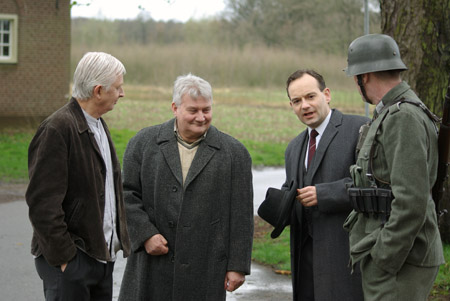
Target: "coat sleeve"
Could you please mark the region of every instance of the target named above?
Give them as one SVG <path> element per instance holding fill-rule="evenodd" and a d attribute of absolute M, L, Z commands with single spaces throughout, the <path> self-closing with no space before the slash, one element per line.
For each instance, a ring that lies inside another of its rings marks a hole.
<path fill-rule="evenodd" d="M 151 217 L 154 215 L 150 208 L 145 208 L 142 198 L 142 190 L 141 171 L 144 154 L 146 135 L 138 135 L 131 139 L 125 151 L 123 162 L 123 179 L 124 199 L 127 217 L 127 223 L 131 244 L 131 248 L 133 252 L 141 251 L 146 240 L 159 233 L 158 229 L 156 227 L 151 221 Z"/>
<path fill-rule="evenodd" d="M 317 184 L 315 185 L 318 202 L 318 207 L 321 212 L 328 213 L 350 212 L 352 208 L 349 199 L 347 191 L 346 184 L 352 182 L 352 179 L 350 177 L 334 181 L 335 182 Z"/>
<path fill-rule="evenodd" d="M 328 213 L 349 213 L 352 209 L 347 191 L 347 185 L 352 183 L 353 181 L 350 176 L 350 166 L 355 163 L 357 158 L 356 149 L 360 127 L 370 120 L 360 116 L 344 115 L 344 119 L 346 126 L 340 130 L 343 134 L 342 138 L 335 141 L 339 146 L 338 150 L 339 150 L 342 160 L 334 162 L 326 162 L 340 166 L 339 170 L 342 174 L 342 178 L 326 183 L 315 184 L 317 194 L 318 204 L 318 208 L 321 212 Z M 326 166 L 322 167 L 326 170 Z"/>
<path fill-rule="evenodd" d="M 231 195 L 230 238 L 228 263 L 227 270 L 241 272 L 245 274 L 250 274 L 251 257 L 253 237 L 254 225 L 253 198 L 252 173 L 251 169 L 252 163 L 251 158 L 247 150 L 242 145 L 241 148 L 233 152 L 232 157 L 232 171 L 231 180 L 232 178 Z"/>
<path fill-rule="evenodd" d="M 55 266 L 61 265 L 70 261 L 76 254 L 76 247 L 69 234 L 67 225 L 65 221 L 65 213 L 62 206 L 67 190 L 68 178 L 68 152 L 69 146 L 61 133 L 53 127 L 48 126 L 39 129 L 30 144 L 28 152 L 29 182 L 26 194 L 26 201 L 29 207 L 29 217 L 38 241 L 39 247 L 43 255 L 49 264 Z"/>

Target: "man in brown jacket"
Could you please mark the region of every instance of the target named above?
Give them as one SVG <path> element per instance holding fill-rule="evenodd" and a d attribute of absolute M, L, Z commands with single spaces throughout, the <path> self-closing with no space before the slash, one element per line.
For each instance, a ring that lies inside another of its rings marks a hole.
<path fill-rule="evenodd" d="M 30 182 L 26 194 L 26 200 L 29 207 L 29 217 L 34 230 L 32 242 L 32 253 L 35 257 L 36 270 L 43 281 L 46 300 L 112 300 L 112 275 L 116 252 L 122 249 L 125 257 L 129 255 L 130 245 L 127 231 L 121 181 L 121 169 L 109 131 L 101 116 L 112 109 L 124 92 L 122 86 L 125 69 L 122 63 L 109 54 L 92 52 L 86 54 L 79 63 L 74 74 L 72 100 L 45 120 L 38 129 L 29 147 L 28 161 Z"/>

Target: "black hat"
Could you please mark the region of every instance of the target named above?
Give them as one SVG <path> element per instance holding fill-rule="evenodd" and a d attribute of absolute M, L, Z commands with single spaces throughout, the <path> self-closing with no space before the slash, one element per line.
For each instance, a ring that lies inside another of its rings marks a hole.
<path fill-rule="evenodd" d="M 271 237 L 274 238 L 278 237 L 282 232 L 288 223 L 289 223 L 290 213 L 295 200 L 297 188 L 297 182 L 294 180 L 292 180 L 289 186 L 289 190 L 282 190 L 274 188 L 268 188 L 265 199 L 259 207 L 258 210 L 258 215 L 274 227 L 274 229 L 271 234 Z"/>

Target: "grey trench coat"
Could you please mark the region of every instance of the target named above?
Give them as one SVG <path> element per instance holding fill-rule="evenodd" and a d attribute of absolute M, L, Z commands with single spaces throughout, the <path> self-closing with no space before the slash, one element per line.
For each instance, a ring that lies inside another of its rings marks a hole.
<path fill-rule="evenodd" d="M 163 124 L 143 129 L 129 142 L 124 157 L 124 192 L 130 236 L 132 244 L 132 253 L 128 259 L 120 293 L 119 300 L 224 300 L 226 295 L 224 287 L 226 271 L 237 271 L 249 274 L 250 270 L 253 229 L 253 193 L 250 155 L 241 143 L 211 126 L 204 141 L 200 145 L 192 164 L 183 187 L 181 166 L 176 138 L 174 134 L 174 119 Z M 168 241 L 169 253 L 161 256 L 152 256 L 147 254 L 143 246 L 147 239 L 158 233 L 164 236 Z"/>

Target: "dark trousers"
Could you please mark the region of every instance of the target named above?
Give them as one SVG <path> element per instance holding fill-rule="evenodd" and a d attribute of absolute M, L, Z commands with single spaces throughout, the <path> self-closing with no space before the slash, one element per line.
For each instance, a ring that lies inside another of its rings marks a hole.
<path fill-rule="evenodd" d="M 303 301 L 309 300 L 314 301 L 314 291 L 313 268 L 313 245 L 312 238 L 306 231 L 302 234 L 304 238 L 301 245 L 299 264 L 298 295 L 298 300 Z"/>
<path fill-rule="evenodd" d="M 44 294 L 47 301 L 66 300 L 70 301 L 91 300 L 112 300 L 112 291 L 113 285 L 112 276 L 114 264 L 112 261 L 105 264 L 98 261 L 90 257 L 83 252 L 78 250 L 76 256 L 68 264 L 64 272 L 61 271 L 61 268 L 49 265 L 43 256 L 36 257 L 35 263 L 38 274 L 43 281 Z"/>

